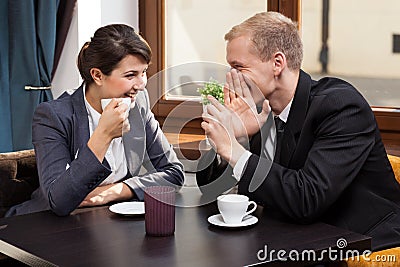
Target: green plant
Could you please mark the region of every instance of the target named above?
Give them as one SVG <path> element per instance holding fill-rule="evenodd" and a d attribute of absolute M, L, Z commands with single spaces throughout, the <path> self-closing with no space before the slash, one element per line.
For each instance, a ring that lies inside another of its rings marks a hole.
<path fill-rule="evenodd" d="M 224 98 L 223 85 L 219 83 L 215 80 L 211 79 L 210 80 L 209 82 L 205 82 L 203 87 L 199 88 L 197 90 L 200 94 L 202 98 L 201 103 L 205 105 L 206 105 L 210 103 L 208 99 L 207 100 L 207 95 L 210 95 L 216 98 L 220 103 L 224 104 Z"/>

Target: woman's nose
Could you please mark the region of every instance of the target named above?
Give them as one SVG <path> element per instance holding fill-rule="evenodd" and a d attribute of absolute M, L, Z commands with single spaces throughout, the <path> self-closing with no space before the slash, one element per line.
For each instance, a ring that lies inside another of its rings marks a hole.
<path fill-rule="evenodd" d="M 134 85 L 135 89 L 140 90 L 144 90 L 145 87 L 147 82 L 147 76 L 145 75 L 138 77 L 136 85 L 135 86 Z"/>

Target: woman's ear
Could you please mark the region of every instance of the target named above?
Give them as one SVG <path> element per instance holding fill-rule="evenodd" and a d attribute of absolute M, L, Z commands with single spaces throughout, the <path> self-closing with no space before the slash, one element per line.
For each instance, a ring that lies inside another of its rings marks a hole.
<path fill-rule="evenodd" d="M 102 85 L 103 79 L 104 81 L 104 76 L 100 69 L 96 68 L 92 68 L 90 71 L 90 73 L 94 82 L 98 85 Z"/>
<path fill-rule="evenodd" d="M 273 70 L 274 72 L 274 76 L 279 76 L 280 74 L 286 66 L 286 57 L 284 53 L 280 52 L 276 52 L 273 56 L 273 60 L 274 66 Z"/>

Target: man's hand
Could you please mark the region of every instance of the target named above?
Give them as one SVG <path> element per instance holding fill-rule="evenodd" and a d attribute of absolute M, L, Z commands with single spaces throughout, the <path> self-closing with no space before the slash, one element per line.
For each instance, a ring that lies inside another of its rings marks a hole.
<path fill-rule="evenodd" d="M 237 117 L 233 122 L 233 127 L 236 138 L 250 137 L 259 131 L 262 126 L 267 120 L 270 109 L 268 100 L 264 99 L 261 113 L 257 112 L 256 104 L 254 98 L 257 95 L 259 99 L 262 92 L 257 92 L 258 88 L 254 85 L 252 86 L 253 94 L 252 95 L 248 86 L 242 73 L 234 69 L 226 74 L 226 83 L 224 87 L 224 100 L 225 106 L 235 113 Z"/>
<path fill-rule="evenodd" d="M 120 183 L 111 184 L 103 186 L 96 187 L 93 191 L 89 193 L 79 206 L 79 207 L 94 206 L 103 205 L 108 203 L 114 201 L 128 200 L 134 196 L 132 190 L 124 183 L 120 182 Z"/>
<path fill-rule="evenodd" d="M 225 107 L 217 100 L 213 96 L 208 96 L 208 99 L 212 104 L 207 106 L 207 114 L 203 114 L 203 121 L 201 125 L 209 139 L 211 144 L 216 152 L 230 164 L 234 166 L 246 149 L 238 142 L 235 136 L 233 122 L 235 118 L 233 112 Z"/>

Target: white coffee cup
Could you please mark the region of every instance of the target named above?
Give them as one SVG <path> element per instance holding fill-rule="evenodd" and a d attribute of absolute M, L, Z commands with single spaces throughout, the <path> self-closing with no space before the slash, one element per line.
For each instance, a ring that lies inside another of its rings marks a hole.
<path fill-rule="evenodd" d="M 248 197 L 244 195 L 234 194 L 225 194 L 227 195 L 222 195 L 217 198 L 217 202 L 218 208 L 223 219 L 226 224 L 240 224 L 245 216 L 249 215 L 256 210 L 257 204 L 253 201 L 249 201 Z M 253 204 L 255 206 L 251 210 L 247 211 L 248 207 Z"/>
<path fill-rule="evenodd" d="M 130 115 L 129 114 L 129 112 L 131 104 L 131 99 L 129 98 L 118 98 L 122 100 L 122 103 L 126 104 L 128 107 L 127 111 L 125 112 L 127 113 L 126 116 Z M 101 104 L 103 111 L 107 105 L 111 102 L 112 98 L 109 98 L 105 99 L 101 99 Z"/>

